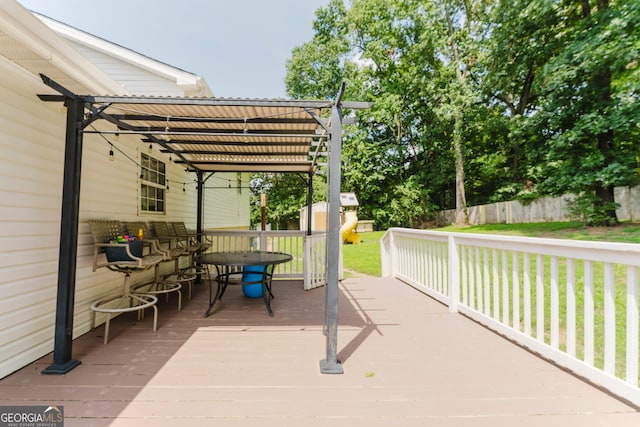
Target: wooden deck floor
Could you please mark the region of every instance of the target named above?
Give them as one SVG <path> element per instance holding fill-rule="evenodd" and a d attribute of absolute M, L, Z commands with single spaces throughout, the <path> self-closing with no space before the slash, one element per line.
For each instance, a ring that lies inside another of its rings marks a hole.
<path fill-rule="evenodd" d="M 51 363 L 50 355 L 0 381 L 0 405 L 64 405 L 65 426 L 138 426 L 298 426 L 513 426 L 640 426 L 639 412 L 458 314 L 451 314 L 441 304 L 392 279 L 362 278 L 346 280 L 341 286 L 339 352 L 345 371 L 343 375 L 320 375 L 319 362 L 325 356 L 325 337 L 321 334 L 323 289 L 304 292 L 299 283 L 275 283 L 274 318 L 268 318 L 261 300 L 243 298 L 239 287 L 230 288 L 219 309 L 206 319 L 201 316 L 206 307 L 207 292 L 203 287 L 178 313 L 174 303 L 161 305 L 158 332 L 151 331 L 151 318 L 137 323 L 132 315 L 123 316 L 113 322 L 110 344 L 102 345 L 103 326 L 74 341 L 74 356 L 83 363 L 65 376 L 40 375 L 40 371 Z"/>

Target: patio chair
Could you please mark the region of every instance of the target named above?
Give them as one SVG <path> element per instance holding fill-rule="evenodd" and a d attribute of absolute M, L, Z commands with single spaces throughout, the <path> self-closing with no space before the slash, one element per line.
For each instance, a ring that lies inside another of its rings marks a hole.
<path fill-rule="evenodd" d="M 172 227 L 175 235 L 183 244 L 189 255 L 189 265 L 181 270 L 184 274 L 190 274 L 200 277 L 205 274 L 209 274 L 206 265 L 198 265 L 196 262 L 196 255 L 205 252 L 211 248 L 212 244 L 211 240 L 204 236 L 200 240 L 198 234 L 189 232 L 184 222 L 170 222 L 168 227 Z"/>
<path fill-rule="evenodd" d="M 124 274 L 123 292 L 117 296 L 104 299 L 94 302 L 91 306 L 91 329 L 95 328 L 96 313 L 100 312 L 107 315 L 105 326 L 104 345 L 108 342 L 110 322 L 112 314 L 137 311 L 139 320 L 143 318 L 145 309 L 152 308 L 154 312 L 153 331 L 157 331 L 157 297 L 147 294 L 133 291 L 130 277 L 132 273 L 144 271 L 154 267 L 163 260 L 163 255 L 157 253 L 150 249 L 148 254 L 143 254 L 144 242 L 136 241 L 123 244 L 118 242 L 118 236 L 123 236 L 123 227 L 119 221 L 111 220 L 90 220 L 89 224 L 94 240 L 94 254 L 93 271 L 105 267 L 112 271 Z"/>
<path fill-rule="evenodd" d="M 212 242 L 206 235 L 189 232 L 184 222 L 171 222 L 176 236 L 189 242 L 189 245 L 197 247 L 196 252 L 205 252 L 212 247 Z"/>
<path fill-rule="evenodd" d="M 165 295 L 167 302 L 170 293 L 176 292 L 178 296 L 178 311 L 181 311 L 182 295 L 182 281 L 177 279 L 173 280 L 168 280 L 167 276 L 160 278 L 160 262 L 154 266 L 155 271 L 154 278 L 152 281 L 136 285 L 132 288 L 134 292 L 158 296 Z M 153 238 L 146 223 L 144 222 L 125 222 L 125 228 L 128 235 L 142 235 L 142 241 L 150 247 L 154 252 L 163 256 L 162 262 L 173 261 L 180 253 L 162 249 L 158 240 Z"/>
<path fill-rule="evenodd" d="M 163 280 L 170 280 L 188 285 L 189 297 L 191 300 L 193 283 L 197 276 L 188 270 L 180 268 L 180 257 L 185 256 L 190 256 L 189 248 L 182 239 L 178 237 L 172 227 L 169 226 L 169 223 L 160 221 L 151 221 L 152 228 L 148 231 L 153 234 L 153 238 L 159 242 L 168 246 L 161 249 L 168 252 L 170 260 L 174 260 L 174 271 L 164 276 Z"/>
<path fill-rule="evenodd" d="M 195 263 L 195 255 L 208 251 L 212 246 L 212 240 L 203 234 L 198 235 L 197 233 L 190 232 L 187 228 L 184 222 L 171 222 L 170 224 L 173 228 L 175 234 L 181 241 L 186 242 L 186 246 L 191 256 L 191 269 L 197 270 Z"/>

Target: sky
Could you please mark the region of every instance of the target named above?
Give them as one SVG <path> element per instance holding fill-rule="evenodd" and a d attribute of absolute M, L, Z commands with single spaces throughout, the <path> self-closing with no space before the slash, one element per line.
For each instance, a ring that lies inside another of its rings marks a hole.
<path fill-rule="evenodd" d="M 311 40 L 313 33 L 312 24 L 317 9 L 328 4 L 329 0 L 112 0 L 105 1 L 84 0 L 17 0 L 26 8 L 173 66 L 204 77 L 215 95 L 220 97 L 257 98 L 286 98 L 284 79 L 286 72 L 285 64 L 294 47 Z"/>

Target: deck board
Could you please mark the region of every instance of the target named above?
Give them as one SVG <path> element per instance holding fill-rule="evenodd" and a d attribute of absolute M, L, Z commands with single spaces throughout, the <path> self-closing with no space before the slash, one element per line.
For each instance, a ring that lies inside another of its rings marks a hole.
<path fill-rule="evenodd" d="M 159 331 L 152 332 L 150 316 L 139 322 L 129 313 L 113 321 L 110 343 L 102 345 L 103 326 L 74 341 L 74 354 L 83 364 L 64 376 L 40 375 L 40 371 L 51 363 L 51 354 L 0 381 L 0 405 L 64 405 L 66 427 L 81 426 L 295 426 L 427 426 L 640 426 L 640 412 L 460 315 L 450 313 L 444 306 L 396 280 L 376 278 L 347 279 L 341 284 L 338 341 L 344 375 L 320 375 L 319 362 L 325 355 L 325 338 L 322 333 L 323 288 L 304 292 L 298 282 L 275 283 L 274 318 L 268 318 L 261 300 L 243 298 L 238 287 L 230 288 L 223 301 L 210 317 L 203 318 L 208 295 L 206 289 L 197 289 L 180 313 L 173 302 L 160 304 Z"/>

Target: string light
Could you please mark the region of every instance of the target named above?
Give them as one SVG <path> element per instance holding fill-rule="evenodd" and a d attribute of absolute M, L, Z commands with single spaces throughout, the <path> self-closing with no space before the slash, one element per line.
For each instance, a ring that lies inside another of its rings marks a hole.
<path fill-rule="evenodd" d="M 109 145 L 108 157 L 110 161 L 115 161 L 115 150 L 116 150 L 133 163 L 140 168 L 140 174 L 139 176 L 140 180 L 144 180 L 144 167 L 137 160 L 133 158 L 116 146 L 110 141 L 102 133 L 98 133 L 99 136 L 106 141 Z M 166 190 L 169 191 L 171 182 L 183 186 L 183 192 L 186 192 L 186 185 L 192 182 L 188 181 L 187 182 L 181 181 L 175 181 L 166 179 Z M 204 187 L 205 189 L 220 188 L 232 188 L 231 183 L 232 180 L 218 176 L 213 176 L 214 179 L 222 180 L 227 181 L 227 185 L 223 187 Z M 251 188 L 243 186 L 241 187 L 232 187 L 235 188 Z M 150 142 L 149 147 L 151 151 L 152 145 Z M 170 154 L 170 161 L 172 161 L 172 158 Z M 95 130 L 97 130 L 92 126 L 90 127 Z"/>

